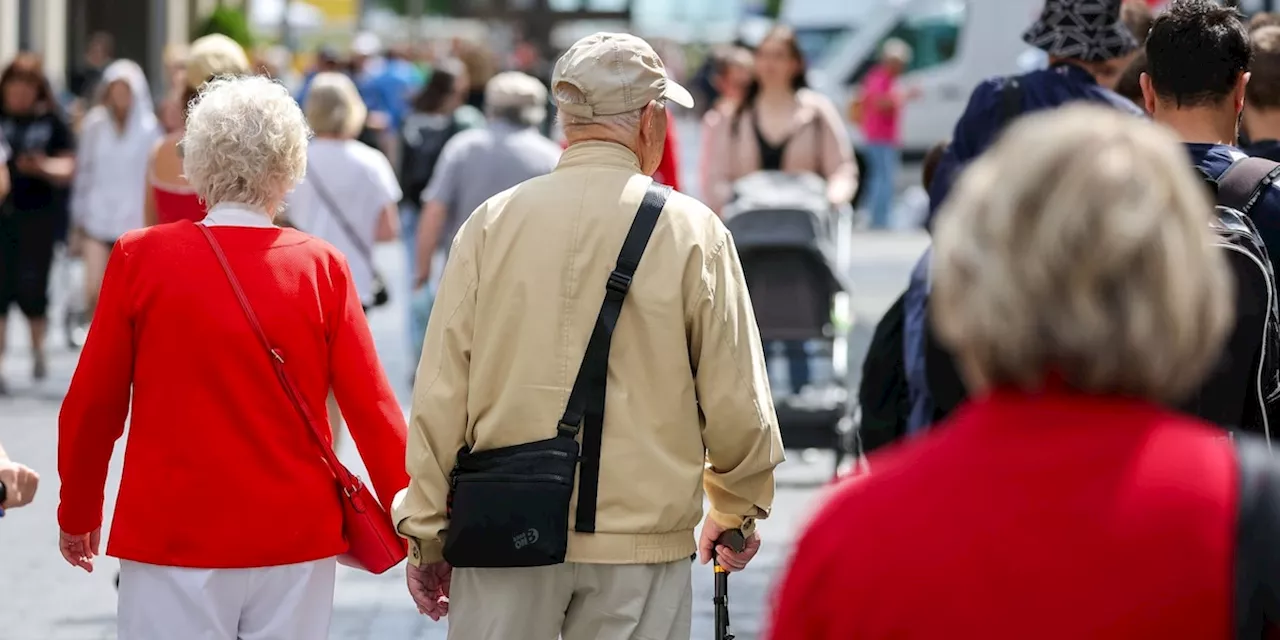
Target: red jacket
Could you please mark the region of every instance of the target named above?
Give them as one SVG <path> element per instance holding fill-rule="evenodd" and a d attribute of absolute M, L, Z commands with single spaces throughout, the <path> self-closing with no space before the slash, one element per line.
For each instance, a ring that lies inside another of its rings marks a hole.
<path fill-rule="evenodd" d="M 207 242 L 191 222 L 179 222 L 125 234 L 111 253 L 94 321 L 61 412 L 59 424 L 60 527 L 71 535 L 101 527 L 104 485 L 113 446 L 131 415 L 122 477 L 107 553 L 120 558 L 159 565 L 204 568 L 260 567 L 301 562 L 338 555 L 344 551 L 339 494 L 310 431 L 288 401 Z M 374 344 L 345 260 L 331 245 L 291 229 L 213 227 L 214 231 L 268 335 L 279 347 L 310 408 L 322 418 L 331 387 L 370 475 L 368 479 L 384 506 L 406 485 L 404 416 L 374 351 Z"/>
<path fill-rule="evenodd" d="M 965 406 L 947 423 L 918 440 L 871 458 L 869 475 L 842 481 L 800 538 L 777 604 L 769 638 L 805 640 L 861 639 L 1118 640 L 1169 638 L 1224 639 L 1236 636 L 1236 565 L 1271 568 L 1277 565 L 1237 556 L 1236 532 L 1241 480 L 1236 450 L 1223 431 L 1142 402 L 1047 392 L 1036 396 L 1003 391 Z"/>

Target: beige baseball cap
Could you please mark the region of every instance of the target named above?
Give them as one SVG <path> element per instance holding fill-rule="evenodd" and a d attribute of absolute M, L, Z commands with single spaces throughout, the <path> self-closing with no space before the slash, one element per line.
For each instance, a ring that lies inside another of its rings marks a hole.
<path fill-rule="evenodd" d="M 544 107 L 547 101 L 547 91 L 544 85 L 535 78 L 524 73 L 513 71 L 508 71 L 496 75 L 487 82 L 485 88 L 485 105 L 500 108 L 517 108 Z"/>
<path fill-rule="evenodd" d="M 668 77 L 663 63 L 652 47 L 642 39 L 629 34 L 601 32 L 585 37 L 574 44 L 557 62 L 553 76 L 552 87 L 564 82 L 575 87 L 586 97 L 586 104 L 559 103 L 560 110 L 574 116 L 587 118 L 631 112 L 642 108 L 651 101 L 664 98 L 686 108 L 693 107 L 694 101 L 689 91 Z"/>

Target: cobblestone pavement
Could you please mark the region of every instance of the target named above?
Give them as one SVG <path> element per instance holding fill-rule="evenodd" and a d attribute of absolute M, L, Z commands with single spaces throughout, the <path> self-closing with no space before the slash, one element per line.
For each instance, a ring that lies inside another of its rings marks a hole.
<path fill-rule="evenodd" d="M 0 370 L 10 383 L 12 396 L 0 399 L 0 439 L 13 457 L 40 470 L 43 482 L 36 504 L 0 519 L 0 640 L 95 640 L 115 637 L 115 559 L 103 558 L 91 576 L 64 564 L 56 548 L 56 417 L 60 399 L 74 370 L 76 355 L 64 347 L 58 331 L 51 332 L 51 378 L 36 387 L 27 382 L 32 367 L 25 323 L 14 316 L 8 331 L 10 351 Z M 832 460 L 824 454 L 792 453 L 780 473 L 774 516 L 761 524 L 765 547 L 748 570 L 731 578 L 734 630 L 742 640 L 759 637 L 767 612 L 772 584 L 790 551 L 792 538 L 803 523 L 821 487 L 830 476 Z M 331 638 L 345 640 L 444 639 L 446 628 L 417 614 L 404 590 L 402 569 L 375 577 L 340 568 Z M 927 241 L 921 235 L 857 235 L 851 275 L 855 284 L 854 309 L 858 319 L 850 355 L 856 372 L 876 318 L 900 292 L 909 270 Z M 370 313 L 383 362 L 394 381 L 407 384 L 409 368 L 402 346 L 405 340 L 401 291 L 390 307 Z M 694 590 L 695 608 L 694 639 L 712 638 L 711 569 L 700 567 L 695 571 Z M 404 259 L 396 247 L 379 247 L 378 261 L 392 282 L 404 276 Z M 107 515 L 112 512 L 123 446 L 118 446 L 107 486 Z M 359 460 L 348 440 L 341 456 L 359 470 Z"/>

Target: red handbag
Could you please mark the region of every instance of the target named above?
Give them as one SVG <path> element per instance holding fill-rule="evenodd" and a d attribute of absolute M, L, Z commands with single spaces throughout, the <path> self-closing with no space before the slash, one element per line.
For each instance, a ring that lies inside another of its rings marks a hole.
<path fill-rule="evenodd" d="M 329 429 L 328 423 L 321 425 L 310 411 L 285 367 L 285 361 L 279 350 L 272 346 L 227 260 L 222 249 L 209 229 L 204 224 L 196 224 L 197 228 L 203 233 L 217 258 L 249 322 L 269 356 L 277 377 L 286 394 L 298 413 L 311 430 L 343 497 L 343 533 L 348 545 L 348 551 L 337 559 L 342 564 L 377 574 L 383 573 L 400 563 L 407 555 L 404 541 L 399 537 L 388 515 L 365 484 L 340 462 L 325 435 Z"/>

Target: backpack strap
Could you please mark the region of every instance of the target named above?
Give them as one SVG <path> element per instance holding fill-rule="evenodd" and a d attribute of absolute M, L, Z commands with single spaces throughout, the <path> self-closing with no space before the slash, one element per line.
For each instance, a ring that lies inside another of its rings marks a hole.
<path fill-rule="evenodd" d="M 1235 160 L 1216 181 L 1218 204 L 1248 214 L 1253 206 L 1260 200 L 1264 190 L 1270 187 L 1280 176 L 1280 164 L 1268 159 L 1256 157 L 1246 157 Z"/>
<path fill-rule="evenodd" d="M 579 471 L 578 496 L 575 531 L 585 533 L 594 533 L 600 468 L 600 460 L 611 338 L 616 326 L 633 277 L 672 188 L 655 182 L 649 186 L 621 248 L 614 270 L 609 274 L 603 303 L 587 345 L 583 359 L 558 428 L 559 437 L 575 438 L 582 429 L 582 445 Z"/>
<path fill-rule="evenodd" d="M 1232 437 L 1239 469 L 1238 477 L 1234 572 L 1235 576 L 1235 616 L 1236 638 L 1273 637 L 1263 635 L 1264 629 L 1280 621 L 1280 554 L 1274 541 L 1280 534 L 1280 465 L 1266 442 L 1249 434 L 1239 434 Z"/>

